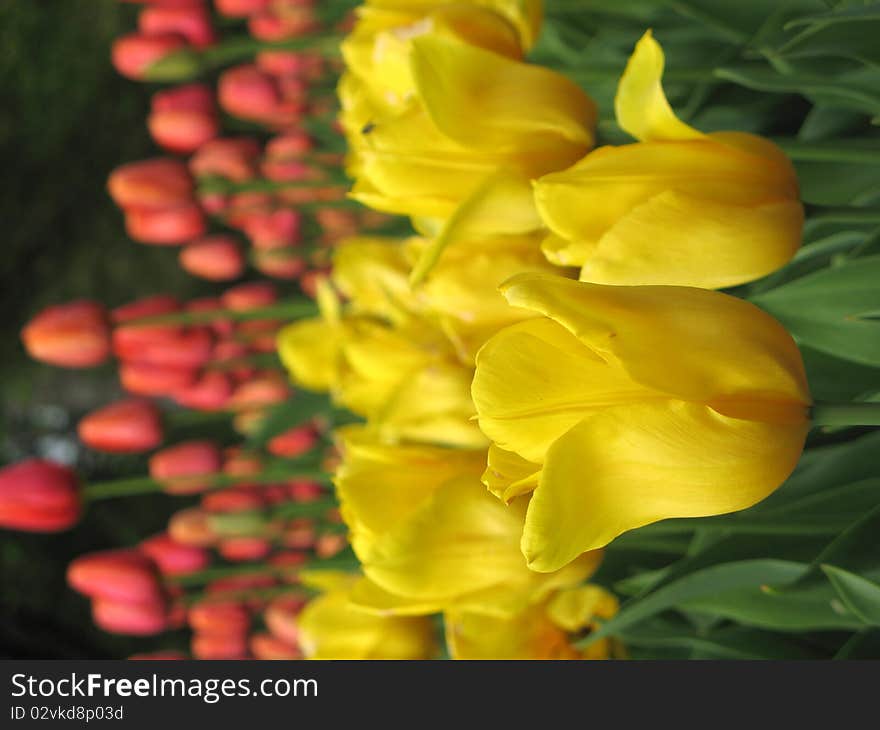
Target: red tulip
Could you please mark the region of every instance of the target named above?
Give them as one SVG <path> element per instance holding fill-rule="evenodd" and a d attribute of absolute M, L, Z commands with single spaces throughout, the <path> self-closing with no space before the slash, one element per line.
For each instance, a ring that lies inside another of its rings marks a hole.
<path fill-rule="evenodd" d="M 267 450 L 272 454 L 279 457 L 292 458 L 303 454 L 313 449 L 319 441 L 319 435 L 313 426 L 307 425 L 292 428 L 272 438 L 267 445 Z"/>
<path fill-rule="evenodd" d="M 159 411 L 152 402 L 138 399 L 127 399 L 105 406 L 88 414 L 78 423 L 78 434 L 83 443 L 95 450 L 114 453 L 138 453 L 156 448 L 163 440 L 163 430 Z"/>
<path fill-rule="evenodd" d="M 143 396 L 169 396 L 186 388 L 195 382 L 199 372 L 194 369 L 169 366 L 161 366 L 148 363 L 132 362 L 122 362 L 119 368 L 119 378 L 124 389 L 130 393 Z"/>
<path fill-rule="evenodd" d="M 246 536 L 227 538 L 220 542 L 217 549 L 221 556 L 231 562 L 245 562 L 261 560 L 267 556 L 272 550 L 272 542 L 263 538 Z"/>
<path fill-rule="evenodd" d="M 227 308 L 238 311 L 244 311 L 271 306 L 276 302 L 278 297 L 275 285 L 269 282 L 251 282 L 228 289 L 221 297 L 224 304 Z"/>
<path fill-rule="evenodd" d="M 115 203 L 121 208 L 158 209 L 180 206 L 191 201 L 193 193 L 193 180 L 185 164 L 181 161 L 166 157 L 161 157 L 128 163 L 117 168 L 110 175 L 108 181 L 108 190 Z"/>
<path fill-rule="evenodd" d="M 250 637 L 249 645 L 251 652 L 256 659 L 263 660 L 295 660 L 304 658 L 301 651 L 297 646 L 276 637 L 269 633 L 261 632 Z"/>
<path fill-rule="evenodd" d="M 255 248 L 264 249 L 284 248 L 296 245 L 300 241 L 302 228 L 302 215 L 297 211 L 289 209 L 277 209 L 270 212 L 262 213 L 254 213 L 246 217 L 243 222 L 244 231 Z"/>
<path fill-rule="evenodd" d="M 275 599 L 269 604 L 264 613 L 264 621 L 267 627 L 272 634 L 292 645 L 298 645 L 299 633 L 297 624 L 299 614 L 305 605 L 305 599 L 296 597 L 280 597 Z"/>
<path fill-rule="evenodd" d="M 245 633 L 249 630 L 251 623 L 251 615 L 244 603 L 232 601 L 210 599 L 199 602 L 190 607 L 187 617 L 188 624 L 195 631 L 199 632 L 219 634 L 226 633 L 236 634 Z"/>
<path fill-rule="evenodd" d="M 0 527 L 17 530 L 36 532 L 55 532 L 68 529 L 78 521 L 81 511 L 81 502 L 77 477 L 70 469 L 54 463 L 37 459 L 29 459 L 0 469 Z"/>
<path fill-rule="evenodd" d="M 168 534 L 176 541 L 186 545 L 198 547 L 210 547 L 216 542 L 217 538 L 211 527 L 207 514 L 198 508 L 189 508 L 176 512 L 170 519 L 168 525 Z"/>
<path fill-rule="evenodd" d="M 216 235 L 207 237 L 189 244 L 182 249 L 179 258 L 180 266 L 190 274 L 212 281 L 228 281 L 238 278 L 243 274 L 246 264 L 245 259 L 237 242 L 233 237 L 225 235 Z"/>
<path fill-rule="evenodd" d="M 250 34 L 256 38 L 266 41 L 280 41 L 314 32 L 318 26 L 318 19 L 310 3 L 279 0 L 273 8 L 264 12 L 252 15 L 249 20 L 248 27 Z"/>
<path fill-rule="evenodd" d="M 254 250 L 252 259 L 254 267 L 263 274 L 277 279 L 290 280 L 298 279 L 307 269 L 306 260 L 295 249 L 289 248 L 288 249 Z M 271 349 L 275 349 L 274 341 Z"/>
<path fill-rule="evenodd" d="M 190 494 L 204 491 L 210 485 L 210 480 L 204 478 L 218 474 L 221 470 L 222 460 L 220 451 L 212 442 L 203 440 L 185 442 L 158 452 L 151 457 L 149 463 L 150 476 L 163 484 L 167 492 L 175 494 Z"/>
<path fill-rule="evenodd" d="M 211 560 L 210 555 L 206 550 L 200 547 L 186 544 L 176 541 L 168 533 L 161 533 L 141 542 L 139 546 L 139 550 L 153 560 L 163 575 L 184 575 L 201 570 L 208 566 Z"/>
<path fill-rule="evenodd" d="M 215 9 L 220 14 L 229 17 L 244 17 L 259 12 L 268 8 L 273 0 L 214 0 Z"/>
<path fill-rule="evenodd" d="M 257 173 L 257 160 L 260 154 L 260 146 L 255 140 L 247 138 L 217 138 L 203 145 L 189 161 L 189 168 L 195 177 L 221 177 L 236 182 L 245 182 L 255 177 Z"/>
<path fill-rule="evenodd" d="M 146 636 L 165 632 L 169 627 L 168 613 L 165 606 L 162 602 L 139 603 L 132 603 L 100 598 L 95 598 L 92 604 L 92 615 L 95 625 L 110 633 L 137 636 Z"/>
<path fill-rule="evenodd" d="M 247 657 L 248 652 L 247 633 L 233 634 L 195 633 L 191 640 L 191 652 L 196 659 L 207 660 L 226 660 L 243 659 Z"/>
<path fill-rule="evenodd" d="M 151 113 L 147 122 L 151 136 L 161 146 L 172 151 L 182 153 L 191 153 L 219 134 L 219 128 L 213 94 L 209 86 L 202 84 L 188 84 L 156 93 L 152 98 Z"/>
<path fill-rule="evenodd" d="M 87 554 L 76 559 L 68 566 L 67 575 L 68 584 L 74 589 L 91 598 L 131 604 L 164 604 L 165 598 L 156 565 L 150 558 L 133 549 L 120 549 Z"/>
<path fill-rule="evenodd" d="M 116 325 L 140 319 L 178 312 L 181 308 L 179 301 L 174 296 L 161 294 L 142 298 L 116 308 L 111 311 L 111 318 Z"/>
<path fill-rule="evenodd" d="M 185 39 L 179 35 L 170 33 L 154 34 L 132 33 L 117 38 L 113 44 L 111 53 L 113 65 L 120 74 L 132 80 L 145 80 L 150 76 L 151 68 L 158 62 L 172 54 L 186 49 L 188 45 Z"/>
<path fill-rule="evenodd" d="M 134 241 L 156 245 L 179 245 L 203 235 L 207 229 L 203 210 L 196 203 L 188 203 L 183 205 L 161 209 L 129 209 L 126 213 L 125 220 L 126 232 Z"/>
<path fill-rule="evenodd" d="M 183 37 L 191 46 L 198 48 L 204 48 L 216 42 L 216 35 L 212 26 L 210 14 L 204 7 L 196 6 L 171 7 L 165 6 L 153 6 L 141 11 L 138 22 L 139 30 L 145 35 L 176 34 Z"/>
<path fill-rule="evenodd" d="M 287 400 L 291 394 L 291 390 L 283 376 L 278 373 L 273 372 L 262 374 L 240 384 L 234 392 L 229 404 L 233 408 L 245 410 L 270 406 Z"/>
<path fill-rule="evenodd" d="M 210 371 L 202 374 L 196 382 L 174 394 L 174 400 L 181 406 L 201 411 L 214 411 L 223 409 L 227 404 L 233 392 L 233 384 L 230 378 L 226 373 L 215 371 Z"/>
<path fill-rule="evenodd" d="M 40 312 L 23 328 L 21 335 L 25 348 L 30 356 L 37 360 L 58 366 L 72 368 L 97 366 L 105 361 L 110 352 L 110 336 L 105 309 L 99 304 L 88 301 L 74 301 L 66 304 L 51 306 Z"/>
<path fill-rule="evenodd" d="M 275 78 L 253 65 L 243 65 L 225 70 L 220 77 L 218 87 L 218 99 L 222 108 L 230 114 L 245 119 L 263 122 L 273 120 L 280 115 L 283 102 L 281 91 Z"/>
<path fill-rule="evenodd" d="M 198 368 L 208 362 L 212 355 L 214 344 L 214 335 L 208 326 L 169 327 L 163 328 L 148 325 L 141 327 L 133 324 L 117 328 L 113 334 L 113 347 L 116 355 L 126 361 L 167 367 L 190 368 Z"/>

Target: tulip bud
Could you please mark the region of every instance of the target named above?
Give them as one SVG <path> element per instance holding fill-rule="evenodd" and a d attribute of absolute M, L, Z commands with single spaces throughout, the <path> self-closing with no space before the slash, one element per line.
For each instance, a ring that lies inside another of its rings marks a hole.
<path fill-rule="evenodd" d="M 313 449 L 319 443 L 319 435 L 313 425 L 306 425 L 292 428 L 274 437 L 268 442 L 267 449 L 270 453 L 278 457 L 291 458 L 299 456 Z"/>
<path fill-rule="evenodd" d="M 299 636 L 298 625 L 298 617 L 306 603 L 305 599 L 297 597 L 285 597 L 273 599 L 264 612 L 264 623 L 273 635 L 294 646 L 298 645 Z"/>
<path fill-rule="evenodd" d="M 196 507 L 176 512 L 169 520 L 168 532 L 172 539 L 185 545 L 197 547 L 209 547 L 216 543 L 217 537 L 210 528 L 206 513 Z"/>
<path fill-rule="evenodd" d="M 224 304 L 227 308 L 238 311 L 246 311 L 270 306 L 276 302 L 278 297 L 275 285 L 269 282 L 251 282 L 253 283 L 242 284 L 227 290 L 221 297 Z"/>
<path fill-rule="evenodd" d="M 296 480 L 288 483 L 286 487 L 290 499 L 298 503 L 306 503 L 315 501 L 322 498 L 325 494 L 326 490 L 320 483 L 308 480 Z"/>
<path fill-rule="evenodd" d="M 142 11 L 139 17 L 138 24 L 139 29 L 144 35 L 151 36 L 167 34 L 176 34 L 183 37 L 191 46 L 198 48 L 204 48 L 216 42 L 216 35 L 212 26 L 210 15 L 204 7 L 196 6 L 184 7 L 151 7 Z"/>
<path fill-rule="evenodd" d="M 110 175 L 108 181 L 108 190 L 115 203 L 121 208 L 158 209 L 179 206 L 191 200 L 193 192 L 193 181 L 184 163 L 168 157 L 161 157 L 128 163 L 117 168 Z"/>
<path fill-rule="evenodd" d="M 208 362 L 213 352 L 214 340 L 211 330 L 205 326 L 195 326 L 189 327 L 144 325 L 139 327 L 136 323 L 116 328 L 113 334 L 113 348 L 116 355 L 126 361 L 166 367 L 197 368 Z"/>
<path fill-rule="evenodd" d="M 229 17 L 245 17 L 267 9 L 273 0 L 214 0 L 215 9 L 220 14 Z"/>
<path fill-rule="evenodd" d="M 221 177 L 234 182 L 245 182 L 254 178 L 257 173 L 257 160 L 260 154 L 260 146 L 255 140 L 248 138 L 218 138 L 204 144 L 189 161 L 189 168 L 195 177 Z"/>
<path fill-rule="evenodd" d="M 218 600 L 204 600 L 191 606 L 188 612 L 187 621 L 190 627 L 197 632 L 216 634 L 247 634 L 251 624 L 251 614 L 247 607 L 241 602 Z"/>
<path fill-rule="evenodd" d="M 137 636 L 146 636 L 161 633 L 169 628 L 169 623 L 165 606 L 162 602 L 133 603 L 102 598 L 95 598 L 92 604 L 92 617 L 96 626 L 110 633 Z"/>
<path fill-rule="evenodd" d="M 237 486 L 230 488 L 207 493 L 202 496 L 201 501 L 202 508 L 205 512 L 214 514 L 242 512 L 250 512 L 262 509 L 265 505 L 265 501 L 260 491 L 244 486 Z M 218 534 L 216 530 L 211 529 L 214 534 Z M 212 525 L 217 523 L 211 521 Z"/>
<path fill-rule="evenodd" d="M 191 652 L 196 659 L 207 660 L 225 660 L 246 659 L 248 650 L 247 634 L 229 634 L 195 633 L 191 641 Z"/>
<path fill-rule="evenodd" d="M 183 575 L 204 569 L 209 565 L 211 559 L 209 553 L 201 547 L 186 544 L 176 541 L 168 533 L 161 533 L 141 542 L 139 546 L 139 550 L 153 560 L 163 575 Z"/>
<path fill-rule="evenodd" d="M 317 556 L 322 559 L 326 559 L 338 554 L 346 548 L 348 541 L 344 534 L 332 533 L 326 533 L 319 536 L 316 540 L 314 549 Z"/>
<path fill-rule="evenodd" d="M 0 528 L 38 532 L 53 532 L 65 530 L 73 526 L 80 516 L 81 508 L 79 489 L 76 475 L 69 469 L 51 462 L 35 459 L 29 459 L 0 469 Z"/>
<path fill-rule="evenodd" d="M 152 99 L 151 113 L 147 122 L 150 133 L 157 144 L 171 151 L 185 154 L 193 152 L 218 135 L 219 129 L 213 94 L 208 86 L 200 84 L 190 84 L 156 93 Z"/>
<path fill-rule="evenodd" d="M 116 308 L 111 311 L 111 318 L 114 323 L 119 324 L 130 322 L 143 318 L 173 313 L 180 310 L 180 304 L 176 298 L 170 295 L 156 295 L 142 298 Z M 143 324 L 138 331 L 143 331 Z"/>
<path fill-rule="evenodd" d="M 215 580 L 206 586 L 206 594 L 220 598 L 232 594 L 236 596 L 249 593 L 258 593 L 265 589 L 276 587 L 278 583 L 274 577 L 266 575 L 241 575 Z M 260 610 L 266 601 L 257 595 L 252 595 L 242 602 L 253 611 Z"/>
<path fill-rule="evenodd" d="M 119 549 L 88 554 L 81 556 L 69 564 L 67 572 L 67 583 L 75 590 L 91 598 L 131 604 L 164 604 L 165 597 L 155 563 L 148 557 L 132 549 Z"/>
<path fill-rule="evenodd" d="M 137 362 L 122 362 L 119 368 L 120 383 L 125 390 L 135 395 L 148 396 L 168 396 L 187 388 L 195 382 L 198 372 L 194 369 Z"/>
<path fill-rule="evenodd" d="M 61 367 L 75 368 L 96 366 L 105 361 L 110 352 L 110 335 L 106 320 L 106 313 L 101 305 L 87 301 L 78 301 L 60 305 L 50 306 L 39 313 L 23 328 L 21 335 L 24 346 L 30 356 L 37 360 Z"/>
<path fill-rule="evenodd" d="M 202 374 L 196 382 L 174 394 L 174 400 L 183 407 L 201 411 L 214 411 L 221 410 L 226 406 L 233 391 L 233 385 L 231 379 L 226 373 L 215 371 L 209 371 Z"/>
<path fill-rule="evenodd" d="M 224 459 L 223 470 L 225 474 L 235 476 L 247 476 L 261 473 L 263 469 L 262 459 L 256 454 L 247 452 L 237 447 L 229 448 L 224 451 Z"/>
<path fill-rule="evenodd" d="M 177 207 L 161 209 L 131 209 L 126 212 L 125 220 L 126 232 L 133 240 L 143 243 L 157 245 L 178 245 L 203 235 L 206 230 L 206 223 L 203 211 L 196 203 L 189 203 Z"/>
<path fill-rule="evenodd" d="M 278 12 L 268 11 L 251 15 L 248 24 L 249 33 L 255 38 L 265 41 L 280 41 L 301 36 L 315 31 L 319 25 L 313 9 L 307 6 L 285 7 Z"/>
<path fill-rule="evenodd" d="M 160 414 L 153 402 L 137 399 L 128 399 L 111 404 L 90 413 L 78 423 L 78 434 L 83 443 L 95 450 L 114 453 L 138 453 L 153 449 L 162 442 L 163 434 Z"/>
<path fill-rule="evenodd" d="M 263 632 L 251 636 L 249 644 L 251 652 L 256 659 L 263 660 L 295 660 L 304 658 L 302 653 L 298 647 L 268 633 Z"/>
<path fill-rule="evenodd" d="M 225 71 L 221 74 L 218 85 L 218 100 L 221 107 L 229 114 L 248 120 L 270 124 L 277 121 L 283 110 L 283 98 L 276 79 L 253 65 L 242 65 Z"/>
<path fill-rule="evenodd" d="M 280 374 L 272 372 L 257 376 L 250 380 L 239 385 L 234 392 L 230 402 L 230 407 L 240 409 L 249 409 L 260 408 L 277 404 L 286 400 L 291 396 L 291 390 L 284 378 Z"/>
<path fill-rule="evenodd" d="M 221 556 L 231 562 L 245 562 L 263 560 L 272 550 L 272 543 L 268 540 L 258 537 L 235 537 L 225 539 L 220 542 L 217 549 Z"/>
<path fill-rule="evenodd" d="M 162 450 L 153 455 L 149 461 L 149 473 L 152 478 L 162 483 L 166 491 L 172 494 L 191 494 L 203 491 L 210 486 L 210 480 L 203 477 L 216 475 L 221 469 L 221 455 L 219 449 L 211 441 L 189 441 Z"/>
<path fill-rule="evenodd" d="M 290 280 L 295 280 L 307 270 L 307 264 L 304 258 L 294 249 L 281 249 L 261 250 L 257 249 L 253 251 L 252 260 L 254 267 L 264 275 L 279 279 Z"/>
<path fill-rule="evenodd" d="M 282 543 L 287 547 L 302 550 L 312 549 L 315 545 L 316 533 L 313 523 L 307 518 L 302 518 L 291 520 L 285 528 L 282 535 Z"/>
<path fill-rule="evenodd" d="M 255 213 L 245 218 L 243 222 L 243 229 L 254 247 L 261 249 L 272 249 L 293 246 L 300 242 L 302 231 L 302 215 L 297 211 L 286 209 L 279 209 L 266 213 Z"/>
<path fill-rule="evenodd" d="M 179 258 L 180 266 L 190 274 L 212 281 L 228 281 L 238 278 L 243 274 L 246 264 L 245 259 L 235 239 L 230 236 L 218 235 L 204 238 L 189 244 L 182 249 Z"/>
<path fill-rule="evenodd" d="M 174 80 L 174 78 L 185 78 L 195 71 L 194 61 L 184 53 L 188 47 L 185 39 L 175 34 L 166 33 L 154 35 L 139 33 L 132 33 L 115 39 L 112 48 L 112 63 L 120 74 L 132 80 Z M 164 69 L 164 79 L 153 79 L 156 64 L 166 59 L 170 60 L 171 55 L 180 56 L 176 64 Z"/>

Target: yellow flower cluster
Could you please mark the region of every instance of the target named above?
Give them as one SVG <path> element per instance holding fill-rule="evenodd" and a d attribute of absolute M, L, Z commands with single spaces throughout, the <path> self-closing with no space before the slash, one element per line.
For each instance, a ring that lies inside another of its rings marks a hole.
<path fill-rule="evenodd" d="M 342 458 L 334 481 L 363 575 L 336 586 L 306 610 L 304 631 L 319 656 L 421 658 L 431 653 L 424 615 L 443 613 L 450 656 L 461 658 L 592 658 L 608 656 L 614 647 L 600 641 L 583 654 L 572 641 L 617 611 L 615 597 L 587 581 L 601 563 L 602 549 L 620 533 L 664 518 L 713 515 L 746 508 L 770 494 L 795 467 L 805 440 L 810 399 L 799 351 L 783 327 L 748 302 L 711 290 L 750 281 L 788 262 L 800 243 L 803 212 L 793 169 L 782 153 L 767 140 L 736 132 L 699 133 L 675 117 L 662 91 L 663 54 L 649 32 L 640 40 L 620 82 L 616 103 L 618 121 L 638 142 L 593 150 L 596 107 L 583 91 L 561 75 L 522 60 L 540 29 L 539 0 L 366 0 L 342 49 L 348 69 L 339 86 L 355 198 L 378 210 L 408 215 L 419 235 L 403 240 L 364 237 L 346 242 L 335 256 L 332 278 L 319 289 L 321 318 L 290 324 L 279 337 L 279 351 L 296 384 L 330 393 L 335 402 L 365 419 L 336 433 Z"/>

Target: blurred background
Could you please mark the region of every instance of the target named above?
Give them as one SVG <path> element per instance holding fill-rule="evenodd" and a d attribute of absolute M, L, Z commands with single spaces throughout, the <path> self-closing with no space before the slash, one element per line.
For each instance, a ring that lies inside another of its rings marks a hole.
<path fill-rule="evenodd" d="M 176 254 L 162 247 L 138 246 L 125 237 L 122 216 L 105 192 L 107 174 L 122 162 L 157 155 L 144 127 L 152 86 L 122 79 L 109 62 L 112 38 L 134 27 L 137 7 L 108 0 L 8 0 L 0 4 L 0 158 L 3 177 L 0 216 L 4 222 L 0 333 L 0 462 L 5 463 L 35 454 L 75 465 L 90 480 L 146 471 L 138 458 L 102 455 L 84 450 L 75 439 L 75 423 L 85 412 L 113 399 L 118 386 L 111 367 L 74 371 L 42 365 L 26 357 L 19 339 L 19 329 L 28 318 L 47 304 L 78 298 L 96 298 L 113 306 L 156 291 L 161 281 L 167 291 L 184 297 L 212 291 L 211 286 L 185 274 L 176 263 Z M 69 559 L 84 552 L 135 543 L 139 537 L 163 529 L 173 500 L 154 496 L 105 502 L 91 510 L 79 529 L 57 535 L 33 535 L 0 531 L 0 656 L 7 658 L 113 658 L 155 648 L 159 639 L 118 637 L 93 628 L 87 600 L 65 587 L 64 572 Z M 174 635 L 162 638 L 162 647 L 174 646 Z"/>

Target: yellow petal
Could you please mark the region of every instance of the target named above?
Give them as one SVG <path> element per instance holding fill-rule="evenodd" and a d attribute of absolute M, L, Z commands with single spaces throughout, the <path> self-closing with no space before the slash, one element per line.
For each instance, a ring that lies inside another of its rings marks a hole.
<path fill-rule="evenodd" d="M 528 461 L 540 464 L 548 447 L 558 438 L 583 419 L 587 412 L 618 403 L 661 397 L 633 381 L 621 368 L 609 366 L 561 325 L 548 319 L 533 319 L 506 328 L 490 339 L 477 355 L 477 366 L 471 390 L 482 431 L 501 449 L 514 452 Z M 574 286 L 585 286 L 573 281 Z"/>
<path fill-rule="evenodd" d="M 503 450 L 493 443 L 489 448 L 488 457 L 488 465 L 483 475 L 482 480 L 492 494 L 505 503 L 509 503 L 515 498 L 533 491 L 537 486 L 540 473 L 540 465 L 528 461 L 513 452 Z"/>
<path fill-rule="evenodd" d="M 439 233 L 422 252 L 409 279 L 414 286 L 420 284 L 437 264 L 444 250 L 451 245 L 460 245 L 465 239 L 487 235 L 514 234 L 526 233 L 537 230 L 542 224 L 534 204 L 534 199 L 530 182 L 523 174 L 508 168 L 501 168 L 490 175 L 459 205 Z"/>
<path fill-rule="evenodd" d="M 295 382 L 305 388 L 318 391 L 329 391 L 335 387 L 338 375 L 338 361 L 340 350 L 340 337 L 337 329 L 322 319 L 316 318 L 301 320 L 283 328 L 279 333 L 277 339 L 277 348 L 282 362 Z"/>
<path fill-rule="evenodd" d="M 667 100 L 661 84 L 665 60 L 663 51 L 648 30 L 638 42 L 620 81 L 615 99 L 615 110 L 619 127 L 640 141 L 670 141 L 698 139 L 704 135 L 677 118 Z"/>
<path fill-rule="evenodd" d="M 531 177 L 568 166 L 581 157 L 592 145 L 596 114 L 595 105 L 578 86 L 563 76 L 544 68 L 521 63 L 449 38 L 426 36 L 413 40 L 412 65 L 419 95 L 430 117 L 444 135 L 467 147 L 479 150 L 498 150 Z"/>
<path fill-rule="evenodd" d="M 627 530 L 667 518 L 716 515 L 744 509 L 765 498 L 785 480 L 798 461 L 809 426 L 806 420 L 798 424 L 767 423 L 730 418 L 702 405 L 680 401 L 659 401 L 651 403 L 622 405 L 591 415 L 558 440 L 548 451 L 538 488 L 532 493 L 521 545 L 533 571 L 555 571 L 584 551 L 602 547 Z"/>
<path fill-rule="evenodd" d="M 584 585 L 559 591 L 547 603 L 547 614 L 556 625 L 570 633 L 576 633 L 595 624 L 597 619 L 606 620 L 615 615 L 619 608 L 619 603 L 613 594 L 597 585 Z"/>
<path fill-rule="evenodd" d="M 298 616 L 297 623 L 301 646 L 308 659 L 385 659 L 410 660 L 430 658 L 435 647 L 430 621 L 422 618 L 376 616 L 352 604 L 347 592 L 330 592 L 309 602 Z"/>
<path fill-rule="evenodd" d="M 785 265 L 800 247 L 804 214 L 802 204 L 794 201 L 774 202 L 754 207 L 712 202 L 668 190 L 634 208 L 605 233 L 583 267 L 579 279 L 601 284 L 626 285 L 658 284 L 714 288 L 730 287 L 760 278 Z"/>
<path fill-rule="evenodd" d="M 680 398 L 707 403 L 724 412 L 759 419 L 802 423 L 810 399 L 801 355 L 790 335 L 775 319 L 753 305 L 735 297 L 703 289 L 666 286 L 604 286 L 537 274 L 522 274 L 508 281 L 503 288 L 510 303 L 543 313 L 562 325 L 598 356 L 625 370 L 632 379 L 645 387 Z M 555 385 L 546 385 L 547 393 L 557 393 Z M 498 361 L 485 366 L 504 370 Z M 481 379 L 479 358 L 475 384 Z M 480 404 L 474 388 L 475 401 L 482 418 Z M 516 447 L 519 454 L 537 460 Z"/>
<path fill-rule="evenodd" d="M 352 602 L 360 608 L 379 615 L 412 616 L 422 616 L 442 612 L 443 608 L 442 602 L 425 602 L 396 595 L 389 593 L 367 578 L 362 578 L 357 582 L 352 590 L 351 597 Z"/>

